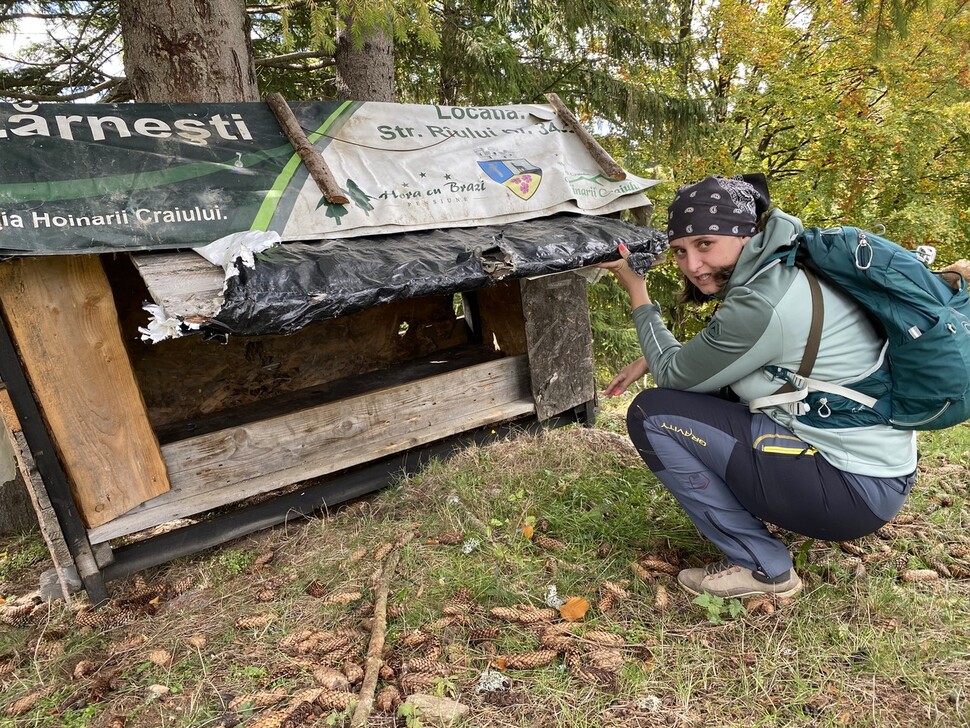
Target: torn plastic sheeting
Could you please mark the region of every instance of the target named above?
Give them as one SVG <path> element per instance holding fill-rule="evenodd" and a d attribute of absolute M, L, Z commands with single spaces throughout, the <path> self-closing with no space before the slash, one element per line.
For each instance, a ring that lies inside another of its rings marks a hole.
<path fill-rule="evenodd" d="M 201 326 L 204 334 L 256 335 L 293 332 L 314 321 L 353 313 L 377 305 L 419 296 L 459 293 L 483 288 L 505 277 L 530 277 L 577 269 L 618 257 L 617 245 L 622 241 L 632 253 L 655 259 L 667 248 L 665 233 L 610 218 L 568 215 L 558 216 L 495 226 L 415 232 L 394 235 L 278 246 L 256 256 L 256 267 L 240 269 L 240 275 L 227 280 L 224 304 L 216 316 Z"/>

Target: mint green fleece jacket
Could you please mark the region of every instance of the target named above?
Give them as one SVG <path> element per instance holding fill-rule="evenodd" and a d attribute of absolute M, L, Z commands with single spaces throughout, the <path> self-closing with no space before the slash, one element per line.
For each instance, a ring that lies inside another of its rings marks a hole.
<path fill-rule="evenodd" d="M 802 230 L 801 221 L 776 209 L 770 213 L 763 231 L 746 242 L 733 273 L 718 297 L 723 299 L 706 328 L 682 345 L 666 327 L 656 304 L 639 306 L 632 314 L 645 359 L 658 387 L 699 392 L 714 392 L 728 385 L 745 402 L 774 393 L 780 387 L 763 369 L 767 364 L 798 370 L 810 327 L 812 308 L 807 278 L 799 269 L 765 262 Z M 778 407 L 764 409 L 765 414 L 817 449 L 834 466 L 847 472 L 876 477 L 895 477 L 910 474 L 916 467 L 916 433 L 880 426 L 837 429 L 814 428 L 803 424 Z M 846 386 L 879 365 L 883 341 L 861 310 L 850 298 L 822 282 L 824 317 L 819 351 L 811 377 Z"/>

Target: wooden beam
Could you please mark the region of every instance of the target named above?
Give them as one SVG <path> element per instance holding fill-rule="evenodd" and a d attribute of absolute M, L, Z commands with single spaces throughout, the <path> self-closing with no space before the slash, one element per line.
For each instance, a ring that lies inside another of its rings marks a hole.
<path fill-rule="evenodd" d="M 573 131 L 607 177 L 614 180 L 622 180 L 626 178 L 626 172 L 595 139 L 578 120 L 555 93 L 547 93 L 546 97 L 562 121 Z"/>
<path fill-rule="evenodd" d="M 214 265 L 197 253 L 187 252 L 169 253 L 149 253 L 131 254 L 131 258 L 155 303 L 163 307 L 169 315 L 180 315 L 190 322 L 201 323 L 215 316 L 223 304 L 223 287 L 226 273 L 220 266 Z"/>
<path fill-rule="evenodd" d="M 172 491 L 147 502 L 111 522 L 89 531 L 91 543 L 102 542 L 290 485 L 392 455 L 472 429 L 534 413 L 535 407 L 529 392 L 527 358 L 509 357 L 271 418 L 175 442 L 162 447 L 172 482 Z"/>
<path fill-rule="evenodd" d="M 68 478 L 77 508 L 88 527 L 100 526 L 137 505 L 170 490 L 166 468 L 123 344 L 111 291 L 98 257 L 76 255 L 18 259 L 0 264 L 0 296 L 12 336 Z"/>
<path fill-rule="evenodd" d="M 78 571 L 53 507 L 45 485 L 38 471 L 5 385 L 0 382 L 0 428 L 2 435 L 8 437 L 16 459 L 16 463 L 25 484 L 36 514 L 41 533 L 48 548 L 61 589 L 62 596 L 67 604 L 71 604 L 71 582 L 76 581 Z"/>
<path fill-rule="evenodd" d="M 342 191 L 321 154 L 310 142 L 283 96 L 278 93 L 270 93 L 266 101 L 293 147 L 301 158 L 309 173 L 316 183 L 320 191 L 329 203 L 346 205 L 350 199 Z"/>

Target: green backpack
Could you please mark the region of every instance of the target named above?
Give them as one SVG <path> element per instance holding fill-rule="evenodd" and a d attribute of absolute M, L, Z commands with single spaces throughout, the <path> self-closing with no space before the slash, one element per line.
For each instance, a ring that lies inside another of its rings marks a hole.
<path fill-rule="evenodd" d="M 813 290 L 813 323 L 805 355 L 798 372 L 772 366 L 765 370 L 786 384 L 773 395 L 751 401 L 752 412 L 767 406 L 783 406 L 801 421 L 814 427 L 838 428 L 881 424 L 904 430 L 942 429 L 970 419 L 970 301 L 965 280 L 958 276 L 959 287 L 952 286 L 930 270 L 912 252 L 878 235 L 850 227 L 827 229 L 809 228 L 795 238 L 790 249 L 780 253 L 783 265 L 804 267 Z M 853 298 L 879 326 L 887 341 L 881 366 L 860 380 L 841 386 L 810 378 L 821 330 L 821 296 L 813 272 Z"/>

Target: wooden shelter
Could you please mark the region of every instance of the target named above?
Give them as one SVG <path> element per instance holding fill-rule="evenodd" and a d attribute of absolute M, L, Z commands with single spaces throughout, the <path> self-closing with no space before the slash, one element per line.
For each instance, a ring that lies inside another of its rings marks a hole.
<path fill-rule="evenodd" d="M 524 428 L 539 421 L 591 420 L 594 402 L 592 347 L 584 280 L 574 273 L 506 281 L 460 297 L 460 316 L 452 294 L 404 300 L 311 325 L 290 336 L 232 337 L 225 346 L 195 336 L 148 345 L 136 335 L 149 282 L 161 297 L 212 298 L 212 266 L 191 254 L 26 257 L 0 262 L 0 293 L 4 322 L 0 335 L 0 409 L 67 597 L 77 574 L 93 602 L 107 598 L 105 582 L 381 487 L 389 475 L 464 441 L 502 432 L 502 423 Z"/>
<path fill-rule="evenodd" d="M 259 121 L 260 104 L 227 109 L 151 107 L 144 111 L 121 105 L 108 117 L 100 106 L 84 117 L 70 109 L 33 110 L 58 122 L 14 108 L 3 112 L 25 157 L 50 160 L 50 144 L 65 154 L 117 154 L 102 180 L 60 178 L 60 169 L 20 165 L 25 180 L 6 186 L 19 202 L 47 201 L 52 212 L 22 206 L 16 226 L 34 235 L 23 248 L 15 230 L 0 229 L 14 257 L 0 262 L 0 413 L 51 552 L 63 597 L 82 585 L 94 603 L 107 599 L 106 582 L 315 510 L 360 496 L 384 485 L 390 474 L 415 468 L 429 457 L 518 428 L 568 421 L 591 422 L 595 401 L 592 341 L 584 278 L 569 270 L 615 254 L 615 236 L 549 267 L 547 249 L 533 249 L 547 275 L 511 274 L 507 249 L 492 244 L 503 232 L 486 234 L 500 261 L 444 230 L 452 259 L 471 260 L 480 277 L 472 284 L 412 290 L 410 273 L 393 296 L 301 323 L 296 333 L 231 336 L 221 345 L 198 335 L 147 343 L 140 335 L 146 299 L 180 312 L 184 322 L 213 320 L 228 281 L 223 270 L 193 253 L 126 248 L 134 235 L 159 237 L 157 230 L 194 234 L 203 216 L 195 206 L 195 225 L 185 224 L 193 208 L 180 183 L 197 179 L 204 200 L 227 185 L 252 184 L 260 194 L 253 230 L 267 230 L 278 200 L 287 198 L 294 154 L 325 167 L 300 129 L 317 128 L 316 139 L 339 118 L 350 128 L 363 117 L 358 105 L 337 102 L 305 106 L 300 124 L 286 108 L 276 111 L 293 147 L 286 145 L 272 119 Z M 565 130 L 540 110 L 443 110 L 500 121 L 476 133 L 488 139 L 580 138 L 605 175 L 586 173 L 584 163 L 570 163 L 572 179 L 542 183 L 585 201 L 628 194 L 648 205 L 641 193 L 650 181 L 629 179 L 553 97 Z M 528 201 L 539 186 L 541 169 L 503 149 L 465 154 L 467 179 L 479 180 L 486 169 L 498 190 Z M 374 199 L 417 195 L 408 184 L 368 196 L 345 171 L 346 186 L 356 194 L 353 211 L 329 174 L 307 209 L 328 205 L 327 218 L 371 215 Z M 381 139 L 409 145 L 414 129 L 360 123 Z M 101 225 L 99 247 L 85 248 L 79 223 Z M 97 144 L 76 144 L 70 120 L 83 119 Z M 477 194 L 486 184 L 448 181 L 429 195 L 451 188 Z M 92 210 L 110 200 L 116 212 L 96 216 L 75 202 L 80 189 Z M 142 186 L 124 209 L 116 202 L 133 180 Z M 438 107 L 424 128 L 431 136 L 443 134 Z M 205 219 L 239 227 L 216 205 Z M 105 141 L 104 127 L 129 129 L 140 132 Z M 204 149 L 215 129 L 228 151 Z M 259 166 L 269 166 L 270 187 L 258 180 Z M 323 288 L 298 303 L 331 297 Z M 448 139 L 475 134 L 468 128 L 446 133 Z M 429 165 L 418 167 L 411 181 L 424 179 Z M 150 215 L 151 196 L 167 196 Z M 147 184 L 172 172 L 157 188 Z M 254 137 L 266 142 L 256 154 Z M 159 227 L 169 217 L 180 225 Z"/>

